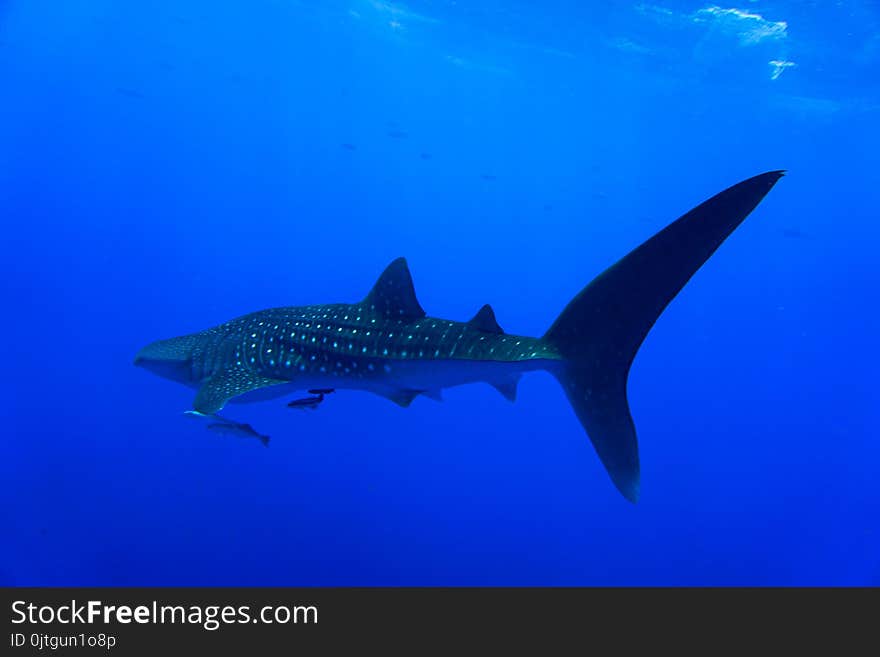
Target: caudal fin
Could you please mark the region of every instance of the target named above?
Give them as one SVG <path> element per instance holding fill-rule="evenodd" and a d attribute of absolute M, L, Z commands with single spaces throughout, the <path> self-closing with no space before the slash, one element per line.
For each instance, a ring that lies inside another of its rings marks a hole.
<path fill-rule="evenodd" d="M 570 302 L 544 336 L 565 357 L 566 365 L 555 373 L 564 389 L 573 408 L 616 487 L 629 501 L 636 502 L 639 496 L 640 474 L 637 438 L 627 399 L 627 379 L 631 364 L 646 335 L 666 307 L 692 276 L 759 203 L 785 172 L 773 171 L 750 178 L 725 190 L 701 204 L 656 234 L 599 275 Z"/>

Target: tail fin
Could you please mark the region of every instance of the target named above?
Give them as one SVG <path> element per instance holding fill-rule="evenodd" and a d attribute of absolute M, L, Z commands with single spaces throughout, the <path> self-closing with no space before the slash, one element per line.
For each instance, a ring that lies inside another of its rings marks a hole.
<path fill-rule="evenodd" d="M 636 502 L 639 496 L 640 476 L 637 438 L 627 399 L 627 379 L 631 364 L 642 342 L 662 312 L 692 276 L 759 203 L 785 172 L 775 171 L 755 176 L 725 190 L 688 212 L 600 274 L 570 302 L 544 336 L 567 360 L 566 366 L 556 373 L 579 419 L 616 487 L 629 501 Z"/>

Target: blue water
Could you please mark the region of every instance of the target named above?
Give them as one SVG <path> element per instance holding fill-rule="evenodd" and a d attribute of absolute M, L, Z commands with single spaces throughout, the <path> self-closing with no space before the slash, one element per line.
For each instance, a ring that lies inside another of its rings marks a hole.
<path fill-rule="evenodd" d="M 228 1 L 0 0 L 0 204 L 3 220 L 3 399 L 0 409 L 0 585 L 784 584 L 880 584 L 880 395 L 876 384 L 880 150 L 880 8 L 871 0 L 833 3 L 721 1 L 541 2 Z M 539 336 L 590 278 L 683 212 L 744 177 L 783 167 L 789 173 L 671 304 L 645 342 L 632 368 L 628 392 L 641 446 L 642 498 L 632 506 L 613 487 L 555 380 L 545 373 L 525 376 L 513 405 L 484 383 L 448 390 L 444 403 L 418 398 L 408 410 L 366 393 L 339 392 L 315 412 L 295 412 L 279 401 L 236 407 L 234 416 L 273 436 L 271 447 L 212 433 L 181 412 L 191 407 L 193 391 L 131 366 L 135 352 L 152 340 L 196 331 L 262 307 L 359 300 L 392 258 L 407 256 L 420 302 L 430 315 L 465 321 L 489 301 L 506 331 Z"/>

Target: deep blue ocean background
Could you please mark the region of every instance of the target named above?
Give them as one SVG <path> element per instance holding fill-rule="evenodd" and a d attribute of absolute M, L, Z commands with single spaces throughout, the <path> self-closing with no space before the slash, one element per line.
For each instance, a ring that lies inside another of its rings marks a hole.
<path fill-rule="evenodd" d="M 880 396 L 877 385 L 880 171 L 880 9 L 876 2 L 649 0 L 644 2 L 292 0 L 118 2 L 114 0 L 0 0 L 0 204 L 3 220 L 3 399 L 0 414 L 0 585 L 710 585 L 880 585 Z M 464 321 L 488 301 L 507 331 L 540 336 L 570 299 L 600 271 L 692 206 L 741 179 L 780 167 L 789 173 L 665 311 L 634 361 L 628 393 L 641 444 L 642 500 L 630 505 L 613 487 L 555 380 L 545 373 L 525 376 L 515 405 L 484 384 L 450 389 L 443 404 L 420 398 L 407 410 L 366 393 L 340 392 L 316 412 L 294 412 L 281 401 L 230 407 L 230 415 L 273 436 L 271 447 L 212 433 L 184 414 L 193 392 L 131 365 L 135 352 L 151 340 L 193 332 L 262 307 L 359 300 L 392 258 L 407 256 L 421 303 L 429 314 Z"/>

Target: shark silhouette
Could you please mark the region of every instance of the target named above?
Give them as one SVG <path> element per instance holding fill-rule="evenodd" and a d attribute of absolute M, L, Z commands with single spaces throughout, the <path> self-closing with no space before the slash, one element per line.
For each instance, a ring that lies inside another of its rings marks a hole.
<path fill-rule="evenodd" d="M 197 389 L 192 410 L 213 417 L 232 399 L 244 401 L 269 398 L 299 389 L 360 389 L 376 393 L 406 408 L 419 395 L 439 399 L 443 388 L 474 382 L 487 382 L 513 402 L 519 377 L 527 371 L 546 370 L 557 378 L 616 488 L 633 503 L 640 493 L 640 469 L 637 438 L 627 399 L 627 376 L 638 349 L 663 310 L 703 264 L 763 199 L 785 172 L 773 171 L 749 178 L 717 194 L 670 224 L 596 277 L 570 302 L 542 338 L 505 334 L 487 304 L 467 323 L 428 317 L 417 300 L 407 263 L 402 257 L 389 264 L 362 302 L 275 308 L 251 313 L 198 333 L 153 342 L 136 354 L 135 364 Z"/>

